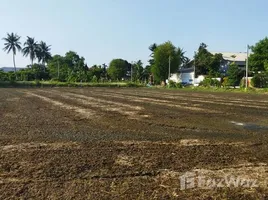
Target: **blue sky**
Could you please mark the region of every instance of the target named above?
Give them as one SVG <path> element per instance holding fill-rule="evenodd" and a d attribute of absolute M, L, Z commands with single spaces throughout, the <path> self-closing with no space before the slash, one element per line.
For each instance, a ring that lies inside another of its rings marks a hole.
<path fill-rule="evenodd" d="M 108 63 L 114 58 L 123 58 L 130 62 L 141 59 L 145 64 L 149 58 L 149 45 L 153 43 L 162 43 L 169 40 L 175 45 L 183 48 L 187 51 L 186 55 L 191 57 L 201 42 L 206 43 L 211 51 L 226 51 L 239 52 L 246 51 L 246 44 L 253 44 L 267 36 L 268 6 L 268 0 L 165 0 L 61 0 L 1 0 L 0 25 L 0 38 L 5 37 L 7 32 L 14 32 L 20 34 L 23 43 L 28 35 L 39 41 L 42 40 L 52 45 L 52 53 L 64 55 L 69 50 L 76 51 L 79 55 L 84 56 L 88 65 Z M 12 56 L 0 50 L 0 67 L 7 66 L 13 66 Z M 19 54 L 16 59 L 18 67 L 24 67 L 31 62 Z M 4 41 L 0 40 L 2 50 Z"/>

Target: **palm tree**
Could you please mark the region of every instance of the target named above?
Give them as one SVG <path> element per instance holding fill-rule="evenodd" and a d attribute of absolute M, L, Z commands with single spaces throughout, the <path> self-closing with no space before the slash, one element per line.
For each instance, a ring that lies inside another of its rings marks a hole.
<path fill-rule="evenodd" d="M 7 33 L 7 37 L 2 39 L 7 43 L 3 44 L 6 46 L 2 49 L 8 53 L 12 50 L 13 56 L 13 58 L 14 70 L 16 74 L 16 69 L 15 58 L 16 52 L 21 50 L 21 46 L 19 45 L 21 45 L 20 41 L 19 41 L 21 37 L 16 34 L 12 33 L 11 34 Z"/>
<path fill-rule="evenodd" d="M 34 38 L 32 38 L 28 36 L 27 35 L 27 39 L 25 43 L 24 44 L 24 48 L 22 49 L 23 55 L 24 56 L 30 56 L 31 62 L 31 66 L 33 66 L 33 62 L 35 58 L 36 60 L 36 54 L 38 50 L 38 45 Z"/>
<path fill-rule="evenodd" d="M 157 44 L 155 43 L 153 43 L 153 44 L 149 46 L 149 50 L 152 52 L 150 56 L 153 57 L 154 53 L 154 52 L 157 48 Z"/>
<path fill-rule="evenodd" d="M 51 48 L 50 49 L 51 45 L 47 45 L 45 42 L 41 41 L 38 45 L 37 52 L 36 50 L 36 54 L 38 61 L 38 62 L 42 62 L 43 65 L 45 65 L 52 57 L 50 52 Z"/>
<path fill-rule="evenodd" d="M 154 63 L 154 53 L 157 48 L 157 44 L 155 43 L 153 43 L 153 44 L 149 46 L 149 50 L 151 51 L 150 57 L 152 58 L 148 61 L 150 64 L 151 65 L 155 64 Z"/>
<path fill-rule="evenodd" d="M 179 47 L 177 50 L 177 53 L 182 64 L 186 63 L 187 59 L 187 57 L 185 55 L 186 51 L 182 50 L 184 49 Z"/>

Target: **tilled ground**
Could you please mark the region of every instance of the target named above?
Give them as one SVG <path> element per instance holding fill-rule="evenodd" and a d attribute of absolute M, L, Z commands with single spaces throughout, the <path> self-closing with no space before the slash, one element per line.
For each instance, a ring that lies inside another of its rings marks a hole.
<path fill-rule="evenodd" d="M 0 89 L 0 199 L 268 199 L 267 183 L 268 173 L 268 95 L 233 93 L 218 93 L 145 89 L 78 88 L 50 89 Z M 188 182 L 185 184 L 183 177 L 187 172 L 195 175 L 195 182 L 202 173 L 206 181 L 201 187 L 196 181 L 193 189 Z M 249 182 L 244 183 L 240 181 L 237 186 L 233 181 L 229 186 L 226 182 L 214 184 L 208 180 L 219 180 L 228 176 L 237 179 L 243 178 Z"/>

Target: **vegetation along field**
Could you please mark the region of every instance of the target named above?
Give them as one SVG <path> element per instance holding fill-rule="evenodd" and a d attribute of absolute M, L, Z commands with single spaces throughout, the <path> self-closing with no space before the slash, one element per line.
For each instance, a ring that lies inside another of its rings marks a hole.
<path fill-rule="evenodd" d="M 268 192 L 266 179 L 268 172 L 268 100 L 266 94 L 196 92 L 183 90 L 169 90 L 138 88 L 67 88 L 29 89 L 1 88 L 0 93 L 0 199 L 268 199 Z M 246 177 L 255 181 L 254 185 L 239 185 L 239 187 L 221 187 L 203 188 L 195 187 L 191 189 L 182 188 L 181 176 L 188 172 L 196 173 L 201 172 L 207 177 L 221 177 L 226 174 L 230 174 L 236 177 Z"/>

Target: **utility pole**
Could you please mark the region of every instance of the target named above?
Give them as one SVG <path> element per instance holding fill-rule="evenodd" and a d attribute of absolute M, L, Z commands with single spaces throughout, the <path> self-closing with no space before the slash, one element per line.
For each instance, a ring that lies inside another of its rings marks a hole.
<path fill-rule="evenodd" d="M 245 85 L 247 90 L 248 86 L 248 74 L 249 60 L 249 45 L 247 45 L 247 53 L 246 66 L 246 84 Z"/>
<path fill-rule="evenodd" d="M 131 83 L 133 79 L 133 70 L 132 67 L 133 69 L 133 64 L 131 64 Z"/>
<path fill-rule="evenodd" d="M 169 70 L 168 81 L 168 83 L 170 79 L 170 75 L 171 65 L 171 56 L 169 56 Z"/>
<path fill-rule="evenodd" d="M 194 52 L 194 75 L 193 84 L 195 87 L 195 83 L 196 69 L 196 52 Z"/>
<path fill-rule="evenodd" d="M 59 61 L 57 61 L 58 69 L 58 82 L 59 80 L 59 74 L 60 76 L 59 71 Z"/>

